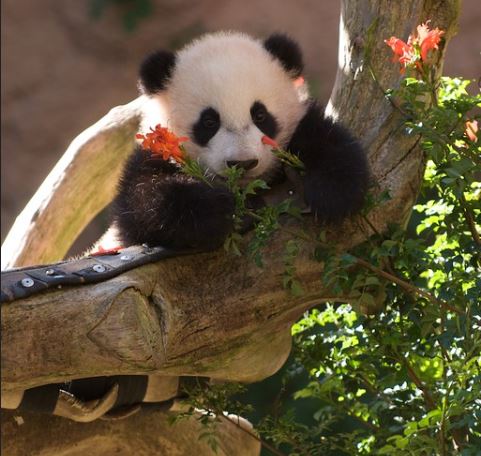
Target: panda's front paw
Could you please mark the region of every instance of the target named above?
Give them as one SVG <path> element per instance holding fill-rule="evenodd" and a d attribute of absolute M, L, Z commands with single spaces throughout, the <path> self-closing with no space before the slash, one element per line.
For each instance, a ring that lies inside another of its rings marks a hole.
<path fill-rule="evenodd" d="M 190 186 L 178 189 L 174 196 L 176 203 L 169 218 L 177 221 L 176 228 L 172 233 L 172 243 L 177 247 L 189 247 L 210 250 L 220 247 L 229 233 L 233 230 L 234 223 L 235 201 L 234 195 L 225 187 L 211 187 L 203 183 L 198 182 Z"/>
<path fill-rule="evenodd" d="M 234 195 L 225 187 L 213 187 L 183 174 L 160 175 L 145 172 L 145 175 L 131 177 L 122 180 L 119 194 L 113 207 L 113 215 L 122 245 L 127 246 L 145 243 L 151 246 L 162 246 L 177 249 L 188 249 L 211 250 L 221 246 L 227 235 L 232 231 L 234 222 L 235 200 Z"/>
<path fill-rule="evenodd" d="M 339 224 L 347 218 L 359 212 L 363 206 L 366 192 L 365 185 L 357 187 L 355 182 L 341 182 L 326 178 L 322 178 L 313 174 L 305 176 L 304 185 L 304 197 L 312 212 L 316 221 L 325 224 Z"/>

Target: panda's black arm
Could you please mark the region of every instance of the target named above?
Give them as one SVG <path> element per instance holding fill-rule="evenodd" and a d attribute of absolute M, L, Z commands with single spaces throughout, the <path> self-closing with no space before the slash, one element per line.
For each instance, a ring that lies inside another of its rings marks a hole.
<path fill-rule="evenodd" d="M 157 245 L 174 248 L 195 248 L 207 250 L 219 247 L 233 227 L 234 197 L 228 189 L 222 186 L 212 187 L 186 175 L 175 164 L 165 161 L 160 157 L 138 147 L 128 161 L 125 167 L 119 184 L 118 193 L 113 205 L 113 217 L 123 246 L 146 243 L 152 246 Z"/>
<path fill-rule="evenodd" d="M 288 147 L 289 151 L 298 155 L 305 165 L 304 186 L 304 191 L 306 202 L 310 206 L 318 221 L 326 223 L 338 223 L 361 209 L 363 205 L 368 186 L 370 173 L 366 155 L 359 143 L 346 128 L 324 117 L 322 110 L 317 103 L 312 102 L 303 118 L 296 129 Z"/>

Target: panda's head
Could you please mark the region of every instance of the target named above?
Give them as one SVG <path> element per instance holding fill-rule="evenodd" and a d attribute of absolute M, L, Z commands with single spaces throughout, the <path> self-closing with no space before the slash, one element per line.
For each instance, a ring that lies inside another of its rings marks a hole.
<path fill-rule="evenodd" d="M 189 137 L 190 141 L 185 144 L 185 149 L 190 156 L 199 160 L 202 165 L 213 174 L 222 175 L 226 168 L 235 165 L 245 169 L 245 180 L 260 177 L 267 179 L 278 168 L 278 162 L 271 152 L 271 147 L 262 143 L 262 136 L 267 135 L 285 148 L 306 109 L 304 92 L 297 83 L 303 68 L 302 55 L 297 44 L 284 35 L 273 35 L 265 41 L 260 41 L 243 34 L 222 32 L 203 36 L 176 53 L 158 51 L 147 57 L 140 68 L 140 86 L 142 91 L 150 96 L 153 103 L 163 106 L 167 124 L 177 135 Z M 144 120 L 144 127 L 153 126 L 160 121 L 147 116 Z"/>

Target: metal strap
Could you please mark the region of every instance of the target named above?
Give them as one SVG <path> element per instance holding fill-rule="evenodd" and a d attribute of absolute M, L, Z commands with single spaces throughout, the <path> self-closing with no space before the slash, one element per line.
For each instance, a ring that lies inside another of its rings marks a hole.
<path fill-rule="evenodd" d="M 129 247 L 114 253 L 92 255 L 84 258 L 46 265 L 17 268 L 1 272 L 1 297 L 0 302 L 11 302 L 17 299 L 25 298 L 47 289 L 58 288 L 67 285 L 75 285 L 93 283 L 103 281 L 142 265 L 155 262 L 163 259 L 190 253 L 194 251 L 183 251 L 167 249 L 162 247 L 149 247 L 144 245 Z"/>

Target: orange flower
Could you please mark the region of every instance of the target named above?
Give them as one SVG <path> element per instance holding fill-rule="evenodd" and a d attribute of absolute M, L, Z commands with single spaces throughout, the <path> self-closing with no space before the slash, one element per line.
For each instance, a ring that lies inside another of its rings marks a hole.
<path fill-rule="evenodd" d="M 114 255 L 119 253 L 120 247 L 110 249 L 106 249 L 99 245 L 98 248 L 98 250 L 92 253 L 90 253 L 90 256 L 99 256 Z"/>
<path fill-rule="evenodd" d="M 275 149 L 279 149 L 280 147 L 278 143 L 274 140 L 266 135 L 262 136 L 261 140 L 263 144 L 269 145 L 273 148 Z"/>
<path fill-rule="evenodd" d="M 136 134 L 136 139 L 142 139 L 142 148 L 145 150 L 149 150 L 154 154 L 162 155 L 163 160 L 167 160 L 171 158 L 180 163 L 184 161 L 183 154 L 181 147 L 182 142 L 188 141 L 188 137 L 178 137 L 172 132 L 158 124 L 154 129 L 150 128 L 151 132 L 145 135 L 141 134 Z"/>
<path fill-rule="evenodd" d="M 473 120 L 471 121 L 467 121 L 465 124 L 466 130 L 465 128 L 465 133 L 469 140 L 475 143 L 478 139 L 477 132 L 478 134 L 478 124 L 477 120 Z"/>
<path fill-rule="evenodd" d="M 428 24 L 430 21 L 417 26 L 416 35 L 410 35 L 407 43 L 394 36 L 389 39 L 383 41 L 391 48 L 394 53 L 393 61 L 398 61 L 401 65 L 401 74 L 409 64 L 414 65 L 419 68 L 421 68 L 421 62 L 426 62 L 429 50 L 437 49 L 442 36 L 445 32 L 440 30 L 437 28 L 430 31 Z"/>
<path fill-rule="evenodd" d="M 417 38 L 420 48 L 421 61 L 426 61 L 428 52 L 434 49 L 438 49 L 438 45 L 441 39 L 441 37 L 445 32 L 437 28 L 430 30 L 428 26 L 429 21 L 418 26 L 417 29 L 418 38 Z"/>
<path fill-rule="evenodd" d="M 401 65 L 402 65 L 401 72 L 403 72 L 405 67 L 410 63 L 414 61 L 416 56 L 415 55 L 414 48 L 410 42 L 410 40 L 406 43 L 400 39 L 393 36 L 388 40 L 383 41 L 389 46 L 390 46 L 394 54 L 393 60 L 394 62 L 398 60 Z"/>

